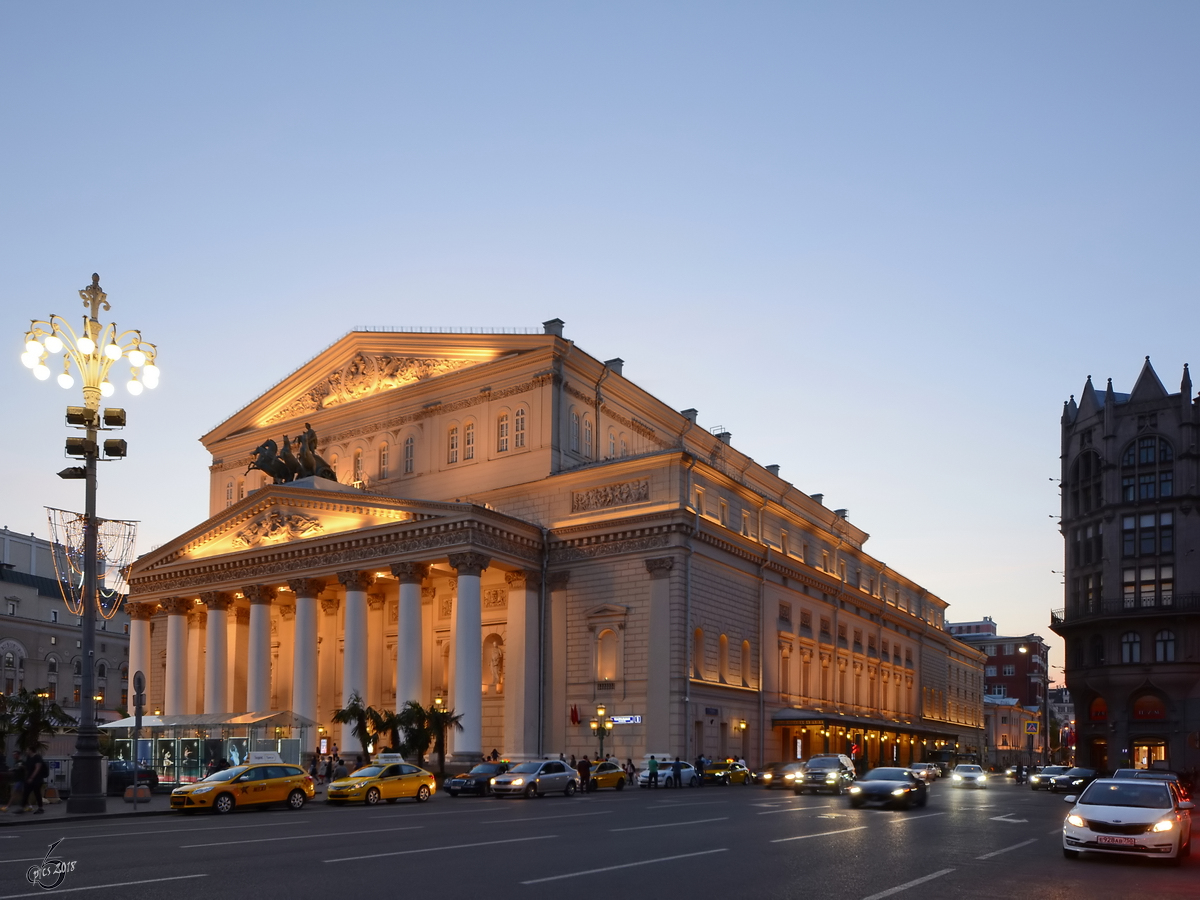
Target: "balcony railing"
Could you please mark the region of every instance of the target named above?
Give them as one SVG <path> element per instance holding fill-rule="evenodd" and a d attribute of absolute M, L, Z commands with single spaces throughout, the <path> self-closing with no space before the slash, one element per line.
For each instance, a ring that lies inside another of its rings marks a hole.
<path fill-rule="evenodd" d="M 1051 624 L 1055 626 L 1067 623 L 1109 617 L 1118 618 L 1148 615 L 1157 615 L 1200 612 L 1200 594 L 1175 594 L 1171 596 L 1143 600 L 1139 598 L 1124 598 L 1080 603 L 1078 608 L 1068 610 L 1060 609 L 1051 611 Z"/>

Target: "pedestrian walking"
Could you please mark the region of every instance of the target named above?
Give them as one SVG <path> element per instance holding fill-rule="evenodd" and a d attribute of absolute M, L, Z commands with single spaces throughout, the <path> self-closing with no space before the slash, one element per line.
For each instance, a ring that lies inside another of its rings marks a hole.
<path fill-rule="evenodd" d="M 314 754 L 311 760 L 309 770 L 309 775 L 316 785 L 321 785 L 321 780 L 318 769 L 318 760 L 316 755 Z"/>
<path fill-rule="evenodd" d="M 35 751 L 27 756 L 27 773 L 23 801 L 23 808 L 17 812 L 28 812 L 32 810 L 35 814 L 44 814 L 42 791 L 47 773 L 47 767 L 41 755 Z M 30 803 L 31 795 L 37 800 L 37 809 L 33 811 Z"/>
<path fill-rule="evenodd" d="M 580 776 L 582 792 L 586 794 L 591 788 L 591 765 L 586 754 L 578 761 L 576 768 Z"/>
<path fill-rule="evenodd" d="M 673 777 L 674 785 L 677 789 L 682 787 L 683 769 L 683 764 L 678 756 L 676 756 L 673 765 Z"/>
<path fill-rule="evenodd" d="M 569 764 L 572 769 L 577 769 L 578 764 L 576 758 L 573 753 L 570 758 Z"/>
<path fill-rule="evenodd" d="M 6 812 L 11 809 L 15 813 L 21 810 L 26 784 L 27 769 L 19 749 L 13 753 L 13 765 L 9 773 L 11 788 L 8 802 L 4 807 L 0 808 L 0 812 Z"/>
<path fill-rule="evenodd" d="M 349 773 L 345 764 L 339 757 L 334 768 L 333 777 L 336 779 L 343 779 L 348 777 Z"/>
<path fill-rule="evenodd" d="M 328 783 L 332 781 L 333 767 L 333 759 L 331 755 L 325 759 L 322 775 L 325 782 Z"/>
<path fill-rule="evenodd" d="M 636 772 L 632 759 L 628 758 L 625 767 L 625 771 L 628 784 L 632 785 L 634 783 Z"/>
<path fill-rule="evenodd" d="M 704 775 L 706 763 L 703 755 L 701 753 L 697 758 L 694 764 L 698 778 L 698 786 L 704 786 Z"/>
<path fill-rule="evenodd" d="M 648 764 L 648 787 L 653 788 L 657 788 L 658 784 L 658 772 L 659 764 L 654 755 L 651 755 Z"/>

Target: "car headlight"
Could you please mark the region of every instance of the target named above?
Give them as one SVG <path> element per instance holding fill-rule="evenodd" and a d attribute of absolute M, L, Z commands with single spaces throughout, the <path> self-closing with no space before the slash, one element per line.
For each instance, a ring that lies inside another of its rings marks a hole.
<path fill-rule="evenodd" d="M 1171 820 L 1163 820 L 1158 822 L 1153 826 L 1152 831 L 1155 833 L 1160 833 L 1169 831 L 1174 828 L 1174 822 Z"/>
<path fill-rule="evenodd" d="M 985 775 L 980 775 L 978 778 L 979 781 L 985 781 L 987 780 L 987 776 Z"/>
<path fill-rule="evenodd" d="M 494 786 L 496 783 L 496 777 L 495 779 L 494 777 L 490 779 L 490 784 Z"/>
<path fill-rule="evenodd" d="M 1035 775 L 1030 778 L 1031 783 L 1036 783 L 1040 781 L 1040 776 Z"/>
<path fill-rule="evenodd" d="M 764 773 L 766 774 L 761 775 L 762 780 L 767 781 L 771 780 L 773 776 L 769 773 Z"/>
<path fill-rule="evenodd" d="M 784 780 L 794 780 L 795 776 L 795 775 L 790 773 L 784 776 Z M 768 780 L 771 776 L 767 776 Z"/>
<path fill-rule="evenodd" d="M 891 792 L 893 796 L 901 796 L 907 792 L 907 788 L 898 788 Z"/>
<path fill-rule="evenodd" d="M 213 790 L 213 786 L 204 786 L 193 789 L 192 794 L 201 794 L 209 792 Z"/>
<path fill-rule="evenodd" d="M 1083 784 L 1084 780 L 1084 779 L 1079 778 L 1081 779 L 1074 779 L 1072 782 L 1073 785 L 1078 785 Z"/>
<path fill-rule="evenodd" d="M 854 794 L 861 793 L 862 790 L 861 787 L 856 786 L 849 788 L 849 793 Z"/>
<path fill-rule="evenodd" d="M 952 780 L 957 781 L 961 781 L 963 776 L 956 774 L 952 776 Z"/>
<path fill-rule="evenodd" d="M 520 786 L 524 784 L 524 778 L 514 778 L 510 783 L 511 786 Z"/>
<path fill-rule="evenodd" d="M 1085 827 L 1085 822 L 1083 818 L 1076 814 L 1072 814 L 1067 817 L 1068 823 L 1076 827 Z"/>
<path fill-rule="evenodd" d="M 836 782 L 837 778 L 836 774 L 830 773 L 832 774 L 827 775 L 825 780 L 828 783 Z"/>

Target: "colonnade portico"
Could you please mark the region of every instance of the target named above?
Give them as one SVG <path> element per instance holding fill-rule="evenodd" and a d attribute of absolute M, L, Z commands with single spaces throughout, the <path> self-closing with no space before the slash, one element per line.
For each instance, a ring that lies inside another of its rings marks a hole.
<path fill-rule="evenodd" d="M 156 609 L 165 614 L 166 643 L 161 666 L 162 711 L 168 715 L 268 712 L 288 708 L 302 718 L 329 726 L 332 712 L 359 695 L 365 704 L 400 710 L 409 700 L 430 706 L 435 696 L 461 717 L 462 730 L 447 733 L 449 755 L 456 762 L 474 762 L 483 755 L 484 685 L 482 584 L 494 581 L 516 599 L 508 613 L 518 619 L 513 636 L 525 658 L 527 646 L 537 646 L 537 579 L 532 570 L 495 570 L 491 556 L 469 550 L 433 560 L 388 562 L 382 569 L 353 568 L 288 579 L 285 585 L 258 582 L 216 585 L 199 593 L 131 601 L 131 667 L 150 671 L 151 618 Z M 523 727 L 537 694 L 536 669 L 521 662 L 506 679 L 504 710 L 524 714 L 515 724 L 522 734 L 502 736 L 503 743 L 525 756 L 536 752 L 536 730 Z M 232 627 L 240 609 L 249 626 L 244 642 L 244 706 L 233 704 Z M 343 754 L 358 753 L 359 743 L 348 724 L 332 732 Z M 447 672 L 431 650 L 448 633 L 450 649 Z M 197 637 L 203 640 L 200 664 L 203 689 L 196 684 L 195 645 Z M 395 658 L 391 665 L 388 624 L 395 627 Z M 535 679 L 526 685 L 525 670 Z M 493 676 L 494 692 L 502 688 Z M 189 663 L 189 637 L 194 648 Z M 503 635 L 505 622 L 495 625 Z"/>

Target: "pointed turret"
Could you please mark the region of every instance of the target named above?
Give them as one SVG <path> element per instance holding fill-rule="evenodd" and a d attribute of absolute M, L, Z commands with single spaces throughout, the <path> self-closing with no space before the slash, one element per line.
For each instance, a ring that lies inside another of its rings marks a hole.
<path fill-rule="evenodd" d="M 1073 395 L 1071 395 L 1069 401 L 1064 402 L 1064 407 L 1061 422 L 1063 426 L 1069 426 L 1075 421 L 1078 409 Z"/>
<path fill-rule="evenodd" d="M 1168 393 L 1158 377 L 1151 364 L 1150 357 L 1146 355 L 1144 364 L 1130 396 L 1131 402 L 1167 398 Z"/>
<path fill-rule="evenodd" d="M 1185 362 L 1181 382 L 1181 409 L 1182 421 L 1188 421 L 1191 410 L 1191 399 L 1192 383 L 1190 378 L 1189 367 Z"/>
<path fill-rule="evenodd" d="M 1095 392 L 1090 374 L 1087 379 L 1079 401 L 1078 414 L 1079 418 L 1086 420 L 1100 410 L 1100 404 Z"/>
<path fill-rule="evenodd" d="M 1104 433 L 1106 437 L 1110 437 L 1115 434 L 1116 412 L 1116 398 L 1112 383 L 1112 379 L 1108 377 L 1104 398 Z"/>

